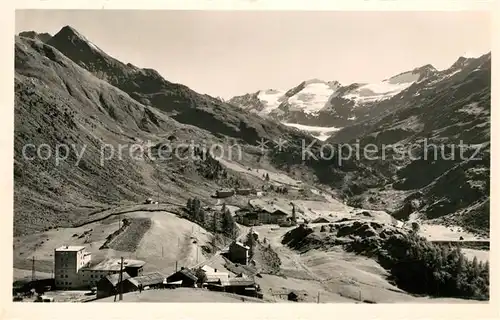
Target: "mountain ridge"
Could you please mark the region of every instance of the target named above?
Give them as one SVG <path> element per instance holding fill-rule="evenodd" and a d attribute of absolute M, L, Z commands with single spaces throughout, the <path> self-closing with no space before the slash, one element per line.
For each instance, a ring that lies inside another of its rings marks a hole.
<path fill-rule="evenodd" d="M 263 94 L 269 90 L 260 90 L 256 92 L 234 97 L 227 101 L 238 107 L 260 115 L 264 117 L 268 117 L 280 122 L 315 127 L 314 131 L 320 131 L 322 127 L 334 127 L 341 128 L 373 116 L 372 106 L 382 103 L 410 88 L 414 84 L 418 84 L 428 79 L 439 77 L 440 75 L 455 71 L 463 67 L 469 62 L 478 58 L 467 58 L 459 57 L 448 69 L 438 70 L 429 63 L 394 75 L 377 83 L 367 83 L 359 82 L 348 84 L 342 84 L 337 81 L 325 81 L 313 79 L 318 82 L 329 83 L 335 83 L 337 87 L 329 92 L 326 91 L 320 94 L 319 98 L 310 93 L 305 95 L 314 105 L 312 112 L 306 108 L 304 104 L 298 103 L 301 93 L 307 85 L 307 81 L 303 81 L 298 85 L 288 90 L 274 89 L 272 94 Z M 328 94 L 327 98 L 321 97 Z"/>

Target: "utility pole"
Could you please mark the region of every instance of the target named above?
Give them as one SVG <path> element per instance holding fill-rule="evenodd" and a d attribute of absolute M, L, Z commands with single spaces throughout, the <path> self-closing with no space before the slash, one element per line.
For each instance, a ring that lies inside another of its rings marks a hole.
<path fill-rule="evenodd" d="M 119 282 L 120 280 L 119 287 L 119 301 L 123 300 L 123 281 L 123 257 L 121 257 L 120 268 L 120 273 Z"/>
<path fill-rule="evenodd" d="M 162 244 L 162 259 L 164 256 L 164 248 Z"/>
<path fill-rule="evenodd" d="M 35 258 L 33 255 L 32 260 L 32 281 L 35 281 L 36 276 L 35 271 Z"/>
<path fill-rule="evenodd" d="M 178 261 L 176 261 L 175 264 L 175 272 L 177 272 L 178 268 Z"/>
<path fill-rule="evenodd" d="M 319 305 L 320 301 L 320 292 L 318 292 L 317 298 L 317 302 Z"/>

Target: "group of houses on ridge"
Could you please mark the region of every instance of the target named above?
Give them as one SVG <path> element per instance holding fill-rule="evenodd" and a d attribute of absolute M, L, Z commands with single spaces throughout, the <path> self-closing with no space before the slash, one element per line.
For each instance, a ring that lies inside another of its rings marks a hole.
<path fill-rule="evenodd" d="M 230 188 L 226 188 L 224 189 L 220 189 L 215 191 L 215 195 L 211 196 L 214 198 L 220 198 L 218 199 L 227 198 L 236 195 L 244 195 L 242 196 L 249 195 L 254 195 L 261 196 L 263 195 L 262 191 L 259 191 L 253 188 L 236 188 L 232 189 Z"/>
<path fill-rule="evenodd" d="M 290 211 L 274 205 L 269 205 L 255 204 L 251 201 L 249 201 L 248 206 L 235 212 L 235 221 L 246 226 L 255 226 L 265 224 L 292 225 L 297 223 L 298 221 L 293 203 L 291 203 L 292 207 Z"/>

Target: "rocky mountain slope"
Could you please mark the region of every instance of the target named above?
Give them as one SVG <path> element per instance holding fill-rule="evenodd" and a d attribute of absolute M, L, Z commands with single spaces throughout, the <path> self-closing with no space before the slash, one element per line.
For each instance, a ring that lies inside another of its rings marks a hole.
<path fill-rule="evenodd" d="M 380 152 L 384 145 L 387 149 L 385 159 L 379 151 L 379 159 L 365 162 L 390 177 L 393 189 L 409 194 L 403 201 L 405 205 L 395 212 L 405 218 L 414 211 L 419 216 L 430 219 L 444 217 L 487 231 L 489 227 L 490 128 L 491 116 L 491 53 L 477 58 L 459 58 L 450 69 L 436 74 L 402 92 L 397 98 L 402 102 L 376 106 L 378 114 L 367 120 L 342 129 L 327 142 L 332 143 L 354 143 L 357 139 L 362 147 L 371 144 L 376 145 Z"/>
<path fill-rule="evenodd" d="M 202 95 L 195 92 L 183 85 L 169 82 L 162 77 L 156 70 L 145 68 L 139 68 L 131 64 L 126 64 L 110 56 L 104 52 L 84 36 L 71 27 L 66 26 L 47 42 L 80 66 L 91 72 L 94 76 L 107 82 L 128 94 L 131 98 L 144 105 L 156 108 L 179 122 L 196 126 L 214 133 L 221 137 L 226 136 L 240 140 L 253 145 L 259 138 L 266 138 L 270 139 L 282 133 L 273 122 L 249 113 L 235 111 L 233 106 L 207 95 Z"/>
<path fill-rule="evenodd" d="M 256 163 L 264 156 L 256 144 L 260 139 L 275 140 L 278 136 L 292 141 L 311 140 L 297 131 L 235 108 L 215 98 L 197 93 L 182 85 L 169 82 L 152 69 L 142 69 L 112 58 L 71 27 L 65 27 L 45 43 L 31 33 L 16 37 L 15 48 L 15 92 L 14 229 L 16 235 L 82 223 L 94 213 L 113 206 L 142 202 L 150 196 L 160 197 L 162 201 L 181 203 L 194 196 L 208 200 L 214 190 L 223 187 L 260 185 L 261 181 L 230 170 L 200 150 L 216 144 L 224 147 L 225 156 L 231 149 L 238 161 Z M 237 142 L 241 148 L 241 156 L 230 147 Z"/>
<path fill-rule="evenodd" d="M 38 33 L 34 31 L 26 31 L 20 33 L 19 36 L 27 38 L 36 39 L 41 41 L 42 42 L 46 43 L 53 37 L 48 33 Z"/>
<path fill-rule="evenodd" d="M 246 185 L 250 183 L 236 173 L 231 172 L 201 153 L 194 154 L 187 148 L 177 148 L 180 144 L 203 143 L 226 143 L 210 132 L 194 126 L 182 124 L 155 108 L 142 104 L 120 89 L 101 79 L 79 66 L 55 48 L 36 39 L 16 36 L 15 51 L 15 94 L 14 221 L 14 232 L 18 235 L 60 226 L 69 226 L 83 221 L 95 212 L 112 205 L 141 202 L 153 195 L 161 195 L 163 201 L 183 202 L 190 194 L 208 198 L 211 192 L 220 186 Z M 234 135 L 243 134 L 238 128 L 257 135 L 244 123 L 233 131 Z M 190 99 L 210 100 L 210 98 L 191 93 Z M 170 146 L 166 154 L 161 145 Z M 175 157 L 173 152 L 178 152 L 179 157 Z M 136 73 L 143 74 L 138 68 Z"/>
<path fill-rule="evenodd" d="M 432 66 L 427 65 L 399 74 L 377 83 L 364 83 L 342 84 L 336 81 L 328 82 L 316 79 L 305 81 L 288 91 L 274 90 L 262 90 L 255 93 L 233 97 L 229 102 L 246 110 L 286 123 L 290 123 L 320 127 L 344 127 L 366 117 L 371 107 L 376 104 L 391 98 L 412 85 L 434 75 L 439 72 Z"/>
<path fill-rule="evenodd" d="M 360 119 L 338 131 L 324 143 L 318 142 L 311 147 L 305 161 L 298 155 L 303 155 L 304 145 L 290 145 L 287 154 L 276 155 L 276 164 L 286 170 L 300 170 L 302 165 L 312 168 L 321 182 L 337 188 L 346 200 L 353 205 L 393 212 L 398 218 L 405 219 L 413 218 L 434 219 L 438 222 L 457 223 L 474 231 L 489 233 L 490 122 L 491 66 L 491 53 L 477 58 L 460 58 L 447 70 L 436 72 L 429 67 L 424 68 L 430 71 L 406 89 L 391 97 L 365 108 L 364 120 Z"/>

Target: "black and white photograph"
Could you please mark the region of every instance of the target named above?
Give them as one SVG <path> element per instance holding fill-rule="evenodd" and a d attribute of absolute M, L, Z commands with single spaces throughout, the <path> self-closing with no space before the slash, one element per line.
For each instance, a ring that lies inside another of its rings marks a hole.
<path fill-rule="evenodd" d="M 120 303 L 158 302 L 163 303 L 399 304 L 469 304 L 488 305 L 490 300 L 490 174 L 493 14 L 488 10 L 422 11 L 290 11 L 19 9 L 15 13 L 13 122 L 13 256 L 12 300 L 14 305 L 33 302 Z"/>

